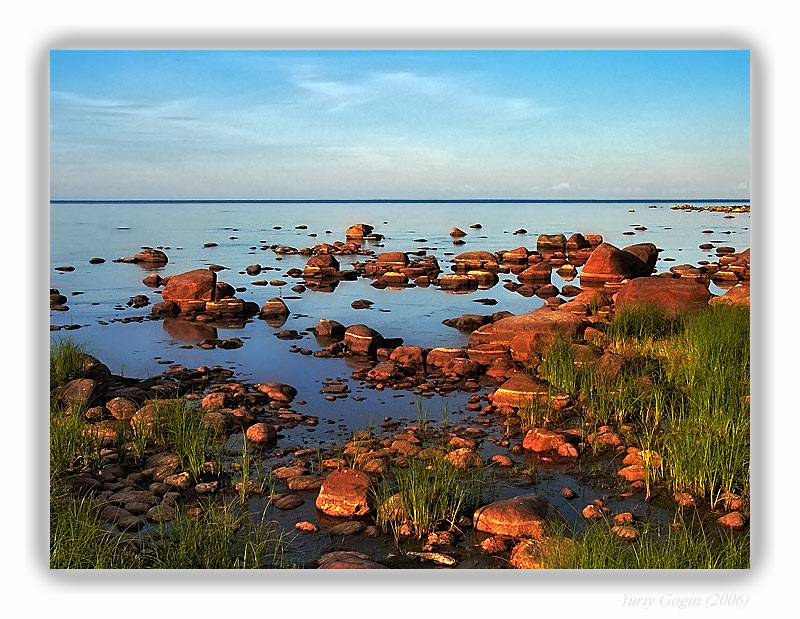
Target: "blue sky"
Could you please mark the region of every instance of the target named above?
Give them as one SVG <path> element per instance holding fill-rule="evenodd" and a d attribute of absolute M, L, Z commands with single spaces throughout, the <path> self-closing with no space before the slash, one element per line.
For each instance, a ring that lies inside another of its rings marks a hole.
<path fill-rule="evenodd" d="M 51 195 L 52 199 L 308 198 L 749 198 L 750 134 L 749 51 L 225 51 L 51 51 L 50 76 Z"/>

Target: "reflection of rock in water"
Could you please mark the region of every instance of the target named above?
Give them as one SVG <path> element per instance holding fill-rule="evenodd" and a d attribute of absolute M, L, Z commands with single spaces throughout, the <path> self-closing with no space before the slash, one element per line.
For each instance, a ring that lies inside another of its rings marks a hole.
<path fill-rule="evenodd" d="M 283 326 L 287 321 L 289 315 L 278 315 L 274 314 L 272 315 L 268 315 L 261 317 L 269 326 L 275 328 L 279 328 Z"/>
<path fill-rule="evenodd" d="M 217 329 L 210 325 L 188 321 L 176 318 L 166 318 L 163 322 L 163 329 L 171 338 L 181 341 L 196 343 L 208 338 L 213 339 L 217 339 Z"/>
<path fill-rule="evenodd" d="M 339 284 L 339 280 L 335 278 L 322 277 L 324 278 L 312 279 L 306 279 L 305 282 L 306 286 L 310 289 L 317 292 L 333 292 Z"/>

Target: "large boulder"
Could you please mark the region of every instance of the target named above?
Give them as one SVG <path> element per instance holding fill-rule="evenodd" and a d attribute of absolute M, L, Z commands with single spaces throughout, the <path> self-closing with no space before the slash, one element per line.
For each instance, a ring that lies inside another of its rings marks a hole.
<path fill-rule="evenodd" d="M 652 273 L 658 258 L 658 249 L 653 243 L 639 243 L 623 248 L 623 250 L 634 255 L 642 261 L 646 265 L 642 268 L 646 269 L 648 275 Z"/>
<path fill-rule="evenodd" d="M 507 317 L 481 327 L 471 333 L 469 339 L 469 347 L 473 348 L 479 344 L 508 344 L 513 360 L 525 363 L 529 361 L 532 353 L 545 351 L 559 335 L 571 338 L 575 337 L 583 324 L 582 319 L 569 311 L 555 310 L 543 308 L 530 313 Z"/>
<path fill-rule="evenodd" d="M 181 307 L 182 311 L 186 304 L 193 301 L 216 301 L 216 289 L 217 277 L 215 272 L 208 269 L 197 269 L 169 277 L 167 283 L 162 292 L 162 300 L 167 301 L 173 301 Z"/>
<path fill-rule="evenodd" d="M 728 290 L 723 296 L 721 296 L 712 298 L 708 303 L 712 305 L 724 305 L 722 304 L 739 305 L 749 307 L 750 305 L 750 285 L 738 285 Z"/>
<path fill-rule="evenodd" d="M 580 277 L 581 285 L 601 285 L 606 282 L 620 282 L 625 279 L 650 275 L 652 269 L 635 254 L 618 248 L 608 243 L 603 243 L 594 249 L 583 268 Z"/>
<path fill-rule="evenodd" d="M 344 334 L 344 345 L 347 352 L 352 355 L 361 356 L 374 356 L 379 348 L 384 347 L 384 338 L 376 331 L 362 324 L 359 324 L 348 327 Z"/>
<path fill-rule="evenodd" d="M 700 283 L 680 278 L 658 277 L 646 277 L 631 280 L 623 285 L 615 296 L 615 303 L 618 310 L 637 305 L 647 304 L 656 306 L 664 310 L 670 315 L 675 315 L 684 311 L 697 311 L 707 306 L 711 295 L 706 286 Z"/>
<path fill-rule="evenodd" d="M 350 469 L 342 469 L 332 472 L 325 478 L 316 501 L 316 507 L 327 515 L 349 517 L 366 515 L 371 509 L 369 502 L 369 495 L 371 484 L 370 478 L 366 473 Z"/>
<path fill-rule="evenodd" d="M 563 234 L 555 234 L 551 235 L 545 234 L 540 234 L 537 240 L 537 251 L 544 254 L 558 252 L 565 252 L 567 239 Z"/>
<path fill-rule="evenodd" d="M 515 537 L 540 538 L 546 535 L 546 528 L 547 520 L 552 517 L 554 510 L 553 506 L 542 496 L 534 494 L 529 494 L 495 502 L 480 508 L 474 513 L 473 524 L 477 530 L 496 535 Z"/>
<path fill-rule="evenodd" d="M 385 252 L 378 255 L 376 261 L 376 266 L 380 268 L 383 271 L 396 271 L 409 265 L 409 259 L 406 253 L 397 251 L 399 252 Z"/>
<path fill-rule="evenodd" d="M 261 309 L 260 314 L 261 317 L 286 316 L 290 314 L 289 308 L 282 299 L 276 297 L 270 299 L 265 302 Z"/>
<path fill-rule="evenodd" d="M 372 233 L 374 228 L 370 225 L 361 223 L 350 226 L 346 231 L 345 235 L 347 239 L 361 239 L 366 236 Z"/>
<path fill-rule="evenodd" d="M 308 261 L 303 272 L 303 277 L 319 277 L 332 276 L 336 275 L 339 271 L 340 266 L 338 261 L 332 254 L 321 254 L 311 257 Z"/>

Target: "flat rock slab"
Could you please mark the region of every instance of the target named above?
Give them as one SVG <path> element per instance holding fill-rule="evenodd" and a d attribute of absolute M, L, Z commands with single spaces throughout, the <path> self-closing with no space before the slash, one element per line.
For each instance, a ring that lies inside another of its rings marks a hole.
<path fill-rule="evenodd" d="M 705 285 L 682 278 L 648 277 L 634 279 L 624 284 L 616 294 L 615 301 L 617 309 L 646 304 L 657 306 L 669 314 L 674 315 L 683 311 L 697 311 L 707 306 L 711 295 L 708 289 Z"/>
<path fill-rule="evenodd" d="M 548 397 L 549 393 L 552 389 L 547 383 L 534 378 L 523 372 L 517 372 L 502 384 L 492 395 L 492 404 L 496 406 L 508 406 L 516 408 L 521 408 L 532 403 L 534 399 L 542 399 Z"/>
<path fill-rule="evenodd" d="M 546 520 L 553 514 L 553 506 L 543 497 L 534 493 L 492 503 L 476 510 L 473 519 L 473 525 L 477 530 L 497 535 L 503 535 L 514 537 L 540 538 L 546 534 Z"/>

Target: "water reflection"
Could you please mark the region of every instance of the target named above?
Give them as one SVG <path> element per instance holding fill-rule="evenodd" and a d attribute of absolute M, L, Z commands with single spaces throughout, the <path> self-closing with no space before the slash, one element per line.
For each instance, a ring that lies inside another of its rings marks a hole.
<path fill-rule="evenodd" d="M 197 343 L 205 339 L 217 339 L 217 328 L 208 324 L 193 322 L 177 318 L 165 318 L 163 322 L 163 330 L 172 338 L 176 340 L 193 343 Z"/>

